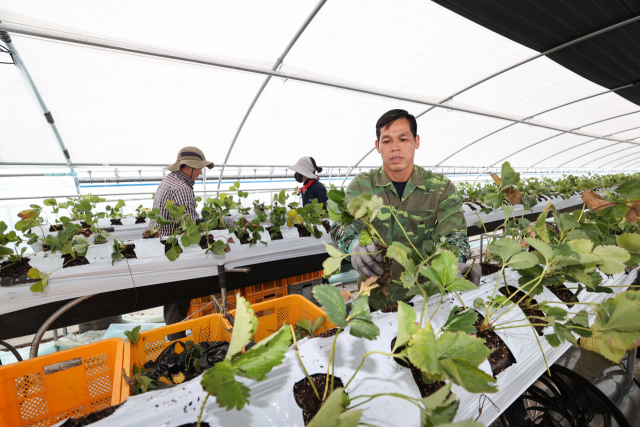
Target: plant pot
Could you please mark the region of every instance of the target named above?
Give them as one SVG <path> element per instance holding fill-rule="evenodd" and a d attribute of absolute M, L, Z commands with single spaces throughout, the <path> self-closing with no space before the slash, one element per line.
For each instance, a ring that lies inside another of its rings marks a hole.
<path fill-rule="evenodd" d="M 36 282 L 37 280 L 26 276 L 31 267 L 27 258 L 23 258 L 19 263 L 12 263 L 8 261 L 0 264 L 0 286 L 4 287 Z"/>
<path fill-rule="evenodd" d="M 122 225 L 121 219 L 112 219 L 110 220 L 111 224 L 112 225 Z"/>
<path fill-rule="evenodd" d="M 146 223 L 146 218 L 136 217 L 136 219 L 135 224 Z"/>
<path fill-rule="evenodd" d="M 425 398 L 436 392 L 438 390 L 446 384 L 441 381 L 436 381 L 430 384 L 424 383 L 422 376 L 422 371 L 418 368 L 412 364 L 396 358 L 392 358 L 397 364 L 406 368 L 410 369 L 414 380 L 421 394 L 422 398 Z M 407 346 L 400 346 L 393 354 L 398 354 L 402 352 Z M 395 345 L 396 339 L 395 337 L 391 342 L 390 348 L 392 352 Z"/>
<path fill-rule="evenodd" d="M 71 255 L 66 254 L 62 256 L 62 257 L 64 261 L 63 268 L 65 268 L 84 265 L 88 265 L 90 264 L 86 257 L 84 256 L 77 256 L 74 260 Z"/>
<path fill-rule="evenodd" d="M 294 384 L 293 391 L 293 396 L 297 404 L 303 411 L 304 424 L 306 425 L 310 422 L 320 409 L 322 405 L 322 403 L 317 397 L 306 376 L 304 378 Z M 327 377 L 326 373 L 311 374 L 310 377 L 314 384 L 316 389 L 321 396 L 322 397 L 326 384 Z M 341 379 L 337 377 L 333 377 L 334 384 L 334 389 L 345 387 Z M 329 389 L 327 395 L 331 392 L 330 386 L 332 377 L 333 376 L 329 375 Z"/>

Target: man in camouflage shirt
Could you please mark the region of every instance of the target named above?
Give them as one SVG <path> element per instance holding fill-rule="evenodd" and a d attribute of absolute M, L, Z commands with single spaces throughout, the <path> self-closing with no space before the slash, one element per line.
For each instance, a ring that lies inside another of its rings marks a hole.
<path fill-rule="evenodd" d="M 443 236 L 446 242 L 456 246 L 459 250 L 458 259 L 459 263 L 458 274 L 463 276 L 471 266 L 465 263 L 470 256 L 470 250 L 466 234 L 467 225 L 461 207 L 461 200 L 453 184 L 443 175 L 433 173 L 414 164 L 415 150 L 419 148 L 420 138 L 417 134 L 416 118 L 404 110 L 391 110 L 383 115 L 376 124 L 376 147 L 383 159 L 383 167 L 357 175 L 348 187 L 346 192 L 348 201 L 363 193 L 376 195 L 382 198 L 385 205 L 392 206 L 399 210 L 398 216 L 401 224 L 397 223 L 392 216 L 386 220 L 374 219 L 373 224 L 377 231 L 387 244 L 396 241 L 409 246 L 407 235 L 415 247 L 420 247 L 427 238 L 438 242 Z M 361 226 L 357 221 L 345 226 L 339 223 L 332 224 L 331 235 L 334 244 L 342 253 L 352 253 L 351 260 L 354 267 L 360 274 L 359 284 L 364 278 L 383 274 L 379 264 L 383 259 L 382 254 L 372 254 L 379 251 L 374 244 L 362 245 L 359 241 Z M 387 289 L 376 288 L 368 301 L 373 308 L 378 309 L 395 303 L 405 298 L 407 290 L 399 284 L 391 283 Z M 474 266 L 468 278 L 477 285 L 481 277 L 480 266 Z M 392 279 L 398 279 L 404 268 L 394 262 L 391 267 Z M 355 255 L 362 252 L 366 255 Z"/>

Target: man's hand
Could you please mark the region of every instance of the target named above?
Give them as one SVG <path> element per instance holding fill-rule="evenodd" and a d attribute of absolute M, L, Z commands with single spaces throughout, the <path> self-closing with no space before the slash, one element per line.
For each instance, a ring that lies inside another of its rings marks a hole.
<path fill-rule="evenodd" d="M 358 253 L 351 255 L 351 261 L 354 268 L 362 275 L 368 278 L 374 276 L 380 276 L 383 274 L 383 270 L 378 263 L 383 261 L 383 256 L 381 252 L 375 253 L 380 251 L 373 242 L 367 245 L 362 245 L 358 240 L 356 243 L 352 245 L 350 253 Z"/>
<path fill-rule="evenodd" d="M 457 276 L 461 278 L 466 275 L 465 279 L 471 282 L 477 286 L 479 286 L 480 280 L 482 276 L 482 269 L 480 265 L 475 262 L 472 268 L 470 263 L 458 263 L 458 274 Z"/>

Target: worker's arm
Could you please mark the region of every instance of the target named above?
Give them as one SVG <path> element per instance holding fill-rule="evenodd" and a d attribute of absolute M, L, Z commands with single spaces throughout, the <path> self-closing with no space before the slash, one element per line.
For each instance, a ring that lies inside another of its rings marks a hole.
<path fill-rule="evenodd" d="M 435 241 L 441 237 L 445 237 L 446 242 L 456 246 L 459 250 L 458 261 L 464 264 L 471 255 L 471 252 L 466 233 L 467 229 L 467 224 L 461 207 L 462 201 L 456 190 L 454 184 L 448 181 L 438 203 L 437 214 L 437 226 L 435 236 Z"/>

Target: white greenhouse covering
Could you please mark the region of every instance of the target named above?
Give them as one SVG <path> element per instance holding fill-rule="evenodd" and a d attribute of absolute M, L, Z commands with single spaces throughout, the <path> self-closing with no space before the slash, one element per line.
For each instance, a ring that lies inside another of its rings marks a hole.
<path fill-rule="evenodd" d="M 1 0 L 0 29 L 9 32 L 13 49 L 18 52 L 53 119 L 79 178 L 113 176 L 119 163 L 121 176 L 160 176 L 162 165 L 171 163 L 180 146 L 198 145 L 217 166 L 207 176 L 215 182 L 206 189 L 214 192 L 223 166 L 225 176 L 255 174 L 281 174 L 301 156 L 310 155 L 334 177 L 330 182 L 340 186 L 347 171 L 356 165 L 355 172 L 382 164 L 374 148 L 376 119 L 388 109 L 403 108 L 417 116 L 422 145 L 415 155 L 417 165 L 468 174 L 461 179 L 479 177 L 485 169 L 508 160 L 516 168 L 547 168 L 546 174 L 574 171 L 636 170 L 640 164 L 640 107 L 615 93 L 578 75 L 541 54 L 473 22 L 433 2 L 366 0 L 193 1 L 179 5 L 170 1 L 106 2 L 31 0 Z M 0 166 L 5 174 L 69 172 L 62 150 L 19 67 L 0 63 Z M 7 202 L 14 197 L 70 196 L 78 193 L 72 177 L 1 177 L 4 219 L 29 200 Z M 100 185 L 93 182 L 80 185 L 80 192 L 146 198 L 156 184 Z M 246 182 L 244 189 L 294 188 L 297 184 L 287 175 L 286 179 Z M 11 62 L 11 56 L 0 52 L 0 62 Z M 206 190 L 199 182 L 195 191 Z M 229 187 L 224 178 L 220 189 Z"/>

